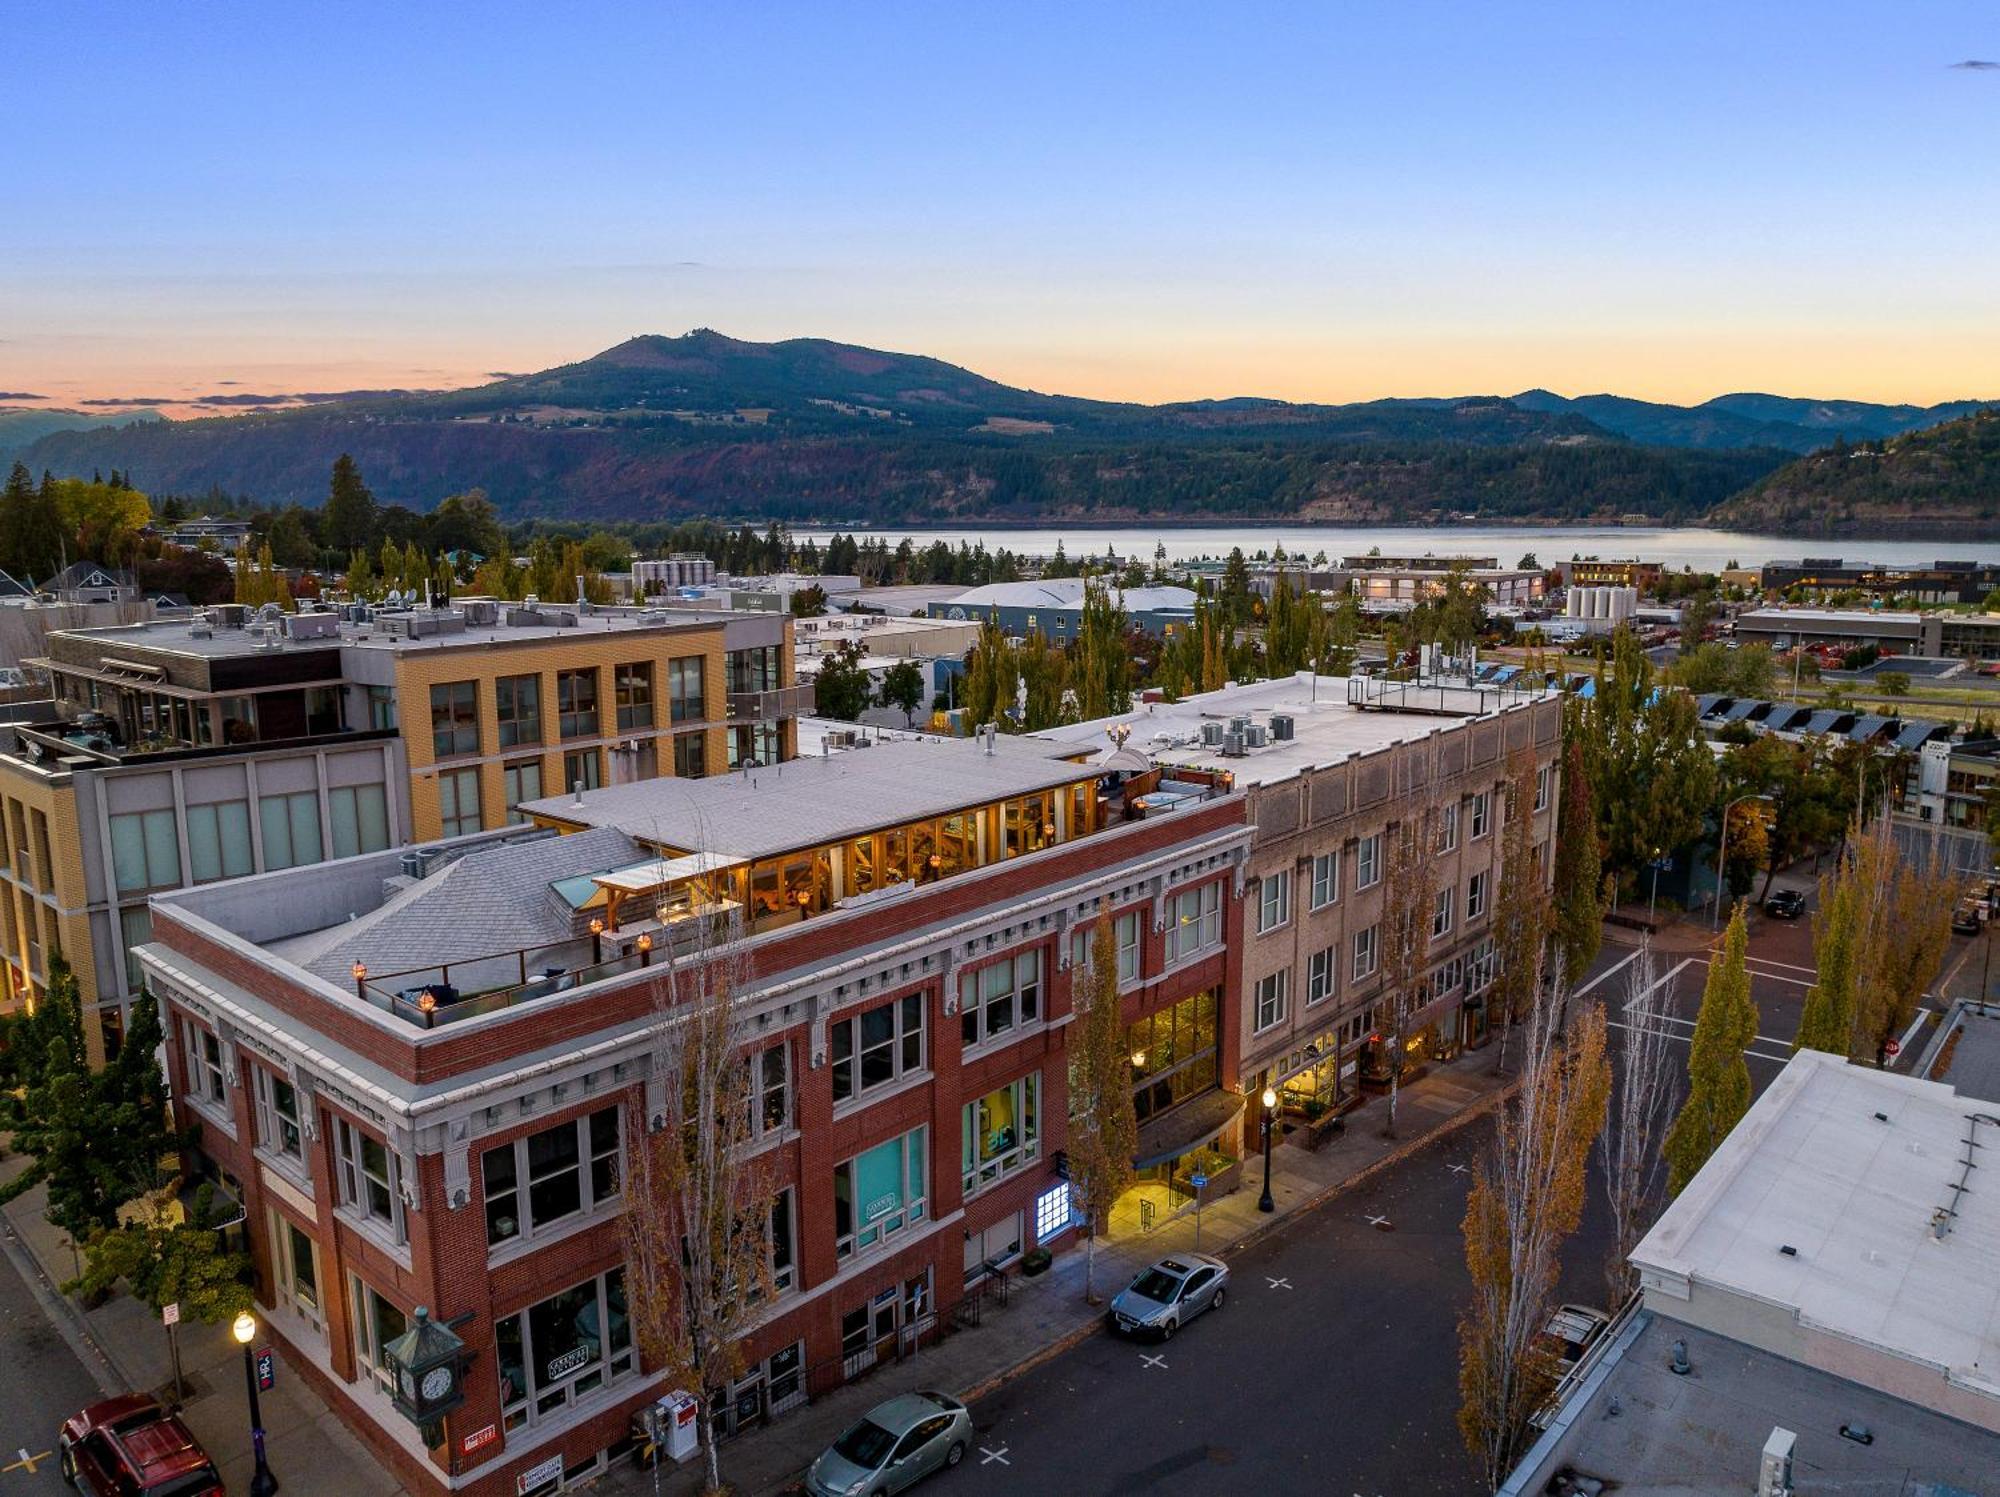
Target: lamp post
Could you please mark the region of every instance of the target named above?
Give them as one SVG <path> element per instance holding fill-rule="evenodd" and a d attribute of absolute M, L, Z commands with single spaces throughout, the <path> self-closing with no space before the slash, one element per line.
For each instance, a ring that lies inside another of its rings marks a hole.
<path fill-rule="evenodd" d="M 1648 921 L 1649 925 L 1656 925 L 1658 875 L 1661 870 L 1662 860 L 1661 850 L 1655 847 L 1651 861 L 1652 880 L 1649 902 Z"/>
<path fill-rule="evenodd" d="M 1711 932 L 1718 928 L 1720 907 L 1726 891 L 1726 852 L 1730 814 L 1736 805 L 1751 801 L 1760 801 L 1768 804 L 1773 802 L 1773 796 L 1761 793 L 1748 793 L 1734 799 L 1726 805 L 1723 813 L 1717 863 L 1717 889 L 1711 916 Z"/>
<path fill-rule="evenodd" d="M 1263 1116 L 1262 1123 L 1264 1161 L 1264 1177 L 1262 1193 L 1258 1202 L 1258 1211 L 1266 1213 L 1274 1212 L 1275 1204 L 1272 1192 L 1272 1142 L 1274 1117 L 1278 1098 L 1274 1088 L 1267 1086 L 1262 1093 Z"/>
<path fill-rule="evenodd" d="M 249 1489 L 251 1497 L 271 1497 L 278 1489 L 278 1483 L 267 1465 L 264 1430 L 262 1425 L 256 1360 L 252 1345 L 259 1327 L 251 1313 L 245 1312 L 236 1316 L 231 1330 L 243 1353 L 254 1462 L 254 1470 Z"/>

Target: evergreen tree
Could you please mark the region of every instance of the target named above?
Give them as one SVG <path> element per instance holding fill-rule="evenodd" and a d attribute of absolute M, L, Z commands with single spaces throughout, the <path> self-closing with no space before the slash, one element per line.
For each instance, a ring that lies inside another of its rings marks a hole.
<path fill-rule="evenodd" d="M 815 684 L 816 711 L 824 716 L 848 722 L 856 721 L 871 703 L 872 689 L 870 678 L 862 663 L 862 650 L 854 641 L 845 641 L 823 658 Z"/>
<path fill-rule="evenodd" d="M 1131 1060 L 1118 986 L 1116 937 L 1108 906 L 1102 909 L 1092 932 L 1089 961 L 1071 976 L 1074 1005 L 1082 1010 L 1077 1054 L 1071 1069 L 1069 1148 L 1073 1180 L 1084 1211 L 1086 1239 L 1086 1300 L 1094 1303 L 1094 1241 L 1107 1227 L 1112 1205 L 1133 1180 L 1137 1133 Z"/>
<path fill-rule="evenodd" d="M 350 552 L 374 544 L 380 521 L 377 501 L 364 482 L 352 457 L 343 453 L 336 459 L 331 471 L 328 497 L 321 513 L 322 540 L 329 548 L 339 552 Z"/>
<path fill-rule="evenodd" d="M 886 671 L 879 689 L 880 700 L 884 706 L 893 706 L 905 712 L 907 724 L 913 725 L 915 711 L 922 705 L 925 693 L 925 679 L 923 667 L 917 660 L 907 658 L 898 661 Z"/>
<path fill-rule="evenodd" d="M 1072 680 L 1076 695 L 1078 720 L 1089 721 L 1130 710 L 1130 657 L 1126 642 L 1128 617 L 1108 586 L 1094 582 L 1086 584 L 1074 653 Z"/>
<path fill-rule="evenodd" d="M 1745 1049 L 1756 1036 L 1759 1013 L 1752 998 L 1746 966 L 1746 927 L 1740 906 L 1733 914 L 1720 951 L 1711 955 L 1708 976 L 1692 1039 L 1688 1064 L 1690 1092 L 1665 1141 L 1669 1193 L 1678 1196 L 1750 1107 L 1752 1090 Z"/>

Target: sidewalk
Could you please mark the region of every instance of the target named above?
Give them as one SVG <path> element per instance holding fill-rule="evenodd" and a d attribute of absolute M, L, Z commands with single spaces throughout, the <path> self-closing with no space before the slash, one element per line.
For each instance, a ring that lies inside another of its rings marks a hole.
<path fill-rule="evenodd" d="M 722 1475 L 743 1494 L 782 1491 L 795 1484 L 812 1458 L 869 1407 L 901 1391 L 938 1387 L 972 1400 L 1097 1332 L 1103 1309 L 1084 1303 L 1085 1253 L 1078 1246 L 1059 1253 L 1045 1275 L 1010 1280 L 1007 1303 L 988 1300 L 980 1324 L 951 1333 L 939 1344 L 831 1392 L 764 1429 L 741 1436 L 722 1447 Z M 1200 1249 L 1227 1256 L 1293 1216 L 1493 1109 L 1513 1078 L 1494 1076 L 1492 1046 L 1431 1070 L 1400 1093 L 1397 1140 L 1380 1136 L 1387 1100 L 1376 1096 L 1346 1117 L 1345 1131 L 1314 1152 L 1286 1142 L 1275 1147 L 1272 1177 L 1273 1215 L 1258 1212 L 1262 1159 L 1246 1158 L 1241 1188 L 1204 1206 L 1200 1219 Z M 108 1394 L 137 1388 L 171 1398 L 172 1373 L 165 1331 L 150 1310 L 126 1293 L 87 1311 L 55 1289 L 75 1274 L 67 1237 L 44 1220 L 45 1191 L 38 1187 L 0 1210 L 0 1249 L 17 1263 L 51 1321 Z M 340 1493 L 344 1497 L 404 1497 L 404 1490 L 280 1356 L 276 1388 L 260 1397 L 273 1473 L 293 1492 Z M 185 1421 L 216 1461 L 230 1491 L 247 1491 L 251 1474 L 242 1355 L 225 1326 L 185 1325 L 180 1332 Z M 1195 1245 L 1195 1213 L 1187 1208 L 1148 1234 L 1097 1245 L 1095 1287 L 1105 1300 L 1155 1259 Z M 598 1480 L 594 1490 L 606 1494 L 652 1494 L 653 1474 L 620 1465 Z M 700 1462 L 660 1473 L 661 1493 L 688 1497 L 700 1491 Z M 0 1160 L 0 1181 L 13 1177 L 27 1161 Z"/>
<path fill-rule="evenodd" d="M 721 1448 L 722 1477 L 741 1494 L 779 1493 L 795 1486 L 813 1457 L 870 1407 L 900 1392 L 935 1387 L 972 1401 L 1099 1331 L 1104 1307 L 1084 1303 L 1085 1254 L 1078 1245 L 1059 1253 L 1050 1269 L 1038 1278 L 1013 1280 L 1006 1305 L 988 1301 L 981 1324 L 955 1332 L 905 1362 L 888 1364 L 784 1417 L 770 1427 L 740 1436 Z M 1246 1158 L 1241 1188 L 1204 1206 L 1200 1225 L 1201 1251 L 1227 1256 L 1298 1213 L 1492 1110 L 1513 1079 L 1493 1075 L 1493 1047 L 1448 1062 L 1401 1090 L 1397 1140 L 1381 1137 L 1387 1101 L 1377 1096 L 1346 1117 L 1346 1129 L 1316 1152 L 1282 1143 L 1274 1151 L 1272 1181 L 1276 1212 L 1268 1216 L 1255 1209 L 1262 1186 L 1262 1160 Z M 1168 1253 L 1194 1248 L 1195 1214 L 1188 1208 L 1146 1235 L 1097 1244 L 1095 1290 L 1106 1300 L 1143 1268 Z M 606 1494 L 651 1494 L 652 1475 L 626 1466 L 609 1473 L 598 1486 Z M 660 1490 L 671 1497 L 690 1497 L 700 1491 L 700 1464 L 662 1474 Z"/>
<path fill-rule="evenodd" d="M 55 1288 L 76 1275 L 68 1238 L 45 1221 L 46 1188 L 38 1186 L 0 1210 L 0 1247 L 19 1267 L 45 1312 L 107 1395 L 136 1389 L 172 1399 L 172 1371 L 166 1331 L 150 1309 L 125 1292 L 88 1311 Z M 283 1487 L 297 1493 L 340 1493 L 344 1497 L 398 1497 L 405 1491 L 280 1355 L 275 1388 L 259 1395 L 271 1469 Z M 252 1471 L 243 1355 L 226 1326 L 185 1325 L 179 1331 L 184 1390 L 183 1419 L 216 1463 L 230 1492 L 248 1492 Z M 13 1179 L 28 1163 L 19 1156 L 0 1162 L 0 1179 Z"/>

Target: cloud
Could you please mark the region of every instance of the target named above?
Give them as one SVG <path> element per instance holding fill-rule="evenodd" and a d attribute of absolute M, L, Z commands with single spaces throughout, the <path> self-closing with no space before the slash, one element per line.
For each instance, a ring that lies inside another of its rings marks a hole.
<path fill-rule="evenodd" d="M 191 403 L 196 405 L 217 407 L 228 406 L 255 406 L 292 404 L 298 397 L 282 394 L 265 394 L 239 393 L 222 395 L 205 395 L 195 398 Z"/>
<path fill-rule="evenodd" d="M 240 385 L 242 382 L 238 380 L 218 380 L 217 383 L 222 386 L 231 387 Z"/>
<path fill-rule="evenodd" d="M 524 377 L 519 373 L 504 371 L 487 371 L 484 377 L 490 380 L 504 380 Z"/>
<path fill-rule="evenodd" d="M 99 398 L 79 400 L 77 404 L 88 407 L 108 408 L 151 407 L 170 405 L 181 403 L 179 397 L 121 397 L 117 398 Z"/>
<path fill-rule="evenodd" d="M 0 401 L 46 400 L 50 397 L 27 392 L 10 391 L 0 391 Z"/>
<path fill-rule="evenodd" d="M 2000 71 L 2000 61 L 1975 59 L 1969 59 L 1949 65 L 1952 70 L 1983 71 Z"/>

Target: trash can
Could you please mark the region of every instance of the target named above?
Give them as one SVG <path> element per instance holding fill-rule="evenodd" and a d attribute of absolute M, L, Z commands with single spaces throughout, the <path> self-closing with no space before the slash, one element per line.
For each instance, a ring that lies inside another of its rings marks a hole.
<path fill-rule="evenodd" d="M 698 1402 L 694 1396 L 684 1391 L 676 1390 L 659 1400 L 664 1436 L 663 1447 L 665 1455 L 678 1464 L 695 1457 L 698 1443 Z"/>

